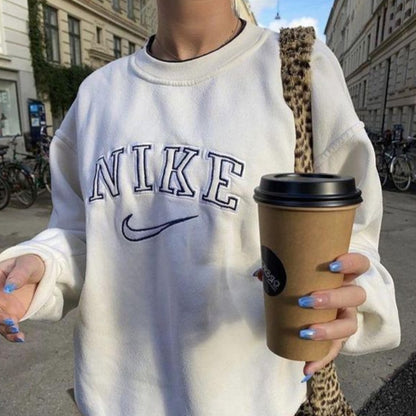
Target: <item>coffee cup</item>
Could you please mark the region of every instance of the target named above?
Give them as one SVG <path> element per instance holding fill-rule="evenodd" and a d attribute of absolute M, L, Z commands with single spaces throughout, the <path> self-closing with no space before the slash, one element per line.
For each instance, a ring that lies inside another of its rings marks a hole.
<path fill-rule="evenodd" d="M 276 354 L 287 359 L 302 361 L 313 361 L 320 360 L 328 354 L 332 341 L 322 340 L 307 340 L 300 338 L 299 332 L 312 324 L 329 322 L 337 318 L 337 309 L 323 310 L 301 308 L 298 304 L 298 299 L 317 291 L 337 288 L 342 285 L 344 276 L 340 273 L 332 273 L 329 269 L 329 264 L 339 256 L 348 252 L 356 208 L 362 202 L 361 193 L 356 187 L 354 178 L 328 174 L 289 174 L 272 174 L 263 176 L 259 186 L 255 189 L 254 198 L 258 205 L 265 311 L 267 347 Z"/>

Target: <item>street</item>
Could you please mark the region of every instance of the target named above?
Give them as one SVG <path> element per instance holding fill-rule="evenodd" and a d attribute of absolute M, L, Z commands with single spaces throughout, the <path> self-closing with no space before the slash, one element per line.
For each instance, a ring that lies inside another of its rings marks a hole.
<path fill-rule="evenodd" d="M 415 378 L 415 357 L 411 357 L 416 350 L 416 337 L 414 331 L 416 317 L 415 298 L 416 294 L 415 263 L 416 231 L 416 192 L 398 193 L 390 189 L 384 192 L 384 217 L 380 247 L 381 257 L 384 264 L 394 277 L 402 328 L 402 341 L 400 346 L 394 350 L 356 357 L 342 356 L 338 358 L 337 363 L 342 387 L 347 398 L 360 416 L 371 416 L 375 415 L 390 416 L 416 415 L 415 400 L 416 391 Z M 77 311 L 73 311 L 64 319 L 58 323 L 36 322 L 24 322 L 22 327 L 26 334 L 26 342 L 22 344 L 12 344 L 0 339 L 0 371 L 1 377 L 0 416 L 74 416 L 79 414 L 72 400 L 72 328 Z M 9 246 L 28 238 L 46 226 L 51 207 L 49 196 L 43 193 L 34 206 L 27 210 L 19 209 L 13 204 L 0 212 L 0 251 Z M 383 405 L 383 396 L 391 403 Z M 397 369 L 401 370 L 392 378 Z"/>

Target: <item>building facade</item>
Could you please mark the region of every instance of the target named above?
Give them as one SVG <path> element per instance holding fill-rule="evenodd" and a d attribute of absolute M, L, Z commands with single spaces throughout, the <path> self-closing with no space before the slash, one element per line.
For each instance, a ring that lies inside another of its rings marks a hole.
<path fill-rule="evenodd" d="M 328 45 L 334 52 L 340 61 L 357 113 L 365 123 L 367 128 L 375 132 L 381 132 L 393 129 L 395 125 L 402 125 L 405 137 L 416 134 L 416 119 L 415 115 L 416 99 L 416 0 L 335 0 L 325 30 Z"/>
<path fill-rule="evenodd" d="M 0 0 L 0 136 L 9 136 L 21 133 L 28 130 L 29 126 L 28 106 L 27 105 L 28 100 L 36 98 L 36 92 L 34 80 L 29 46 L 28 27 L 28 10 L 26 1 L 18 0 Z"/>

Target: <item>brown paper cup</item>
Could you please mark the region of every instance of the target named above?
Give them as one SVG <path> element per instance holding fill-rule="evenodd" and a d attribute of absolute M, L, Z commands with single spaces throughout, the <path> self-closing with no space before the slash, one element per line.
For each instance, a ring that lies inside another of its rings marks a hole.
<path fill-rule="evenodd" d="M 255 191 L 254 197 L 258 204 L 265 310 L 267 345 L 271 351 L 284 358 L 302 361 L 313 361 L 320 360 L 328 354 L 332 341 L 321 341 L 300 339 L 299 332 L 313 324 L 330 322 L 336 318 L 337 310 L 316 310 L 312 308 L 303 308 L 298 305 L 298 299 L 320 290 L 337 288 L 342 285 L 344 275 L 330 272 L 328 265 L 339 256 L 348 252 L 356 208 L 362 200 L 360 191 L 355 189 L 355 178 L 321 174 L 283 174 L 263 176 L 260 185 Z"/>
<path fill-rule="evenodd" d="M 299 330 L 308 328 L 311 324 L 329 322 L 336 318 L 337 310 L 323 310 L 305 309 L 298 306 L 298 299 L 315 291 L 340 287 L 343 281 L 343 274 L 329 272 L 329 263 L 348 251 L 355 212 L 357 205 L 339 208 L 324 208 L 314 209 L 279 207 L 259 203 L 259 213 L 260 233 L 263 259 L 267 258 L 267 265 L 263 262 L 265 292 L 264 296 L 267 338 L 267 345 L 271 351 L 285 358 L 302 361 L 316 361 L 328 355 L 331 341 L 322 341 L 304 340 L 299 337 Z M 274 288 L 271 292 L 268 287 Z"/>

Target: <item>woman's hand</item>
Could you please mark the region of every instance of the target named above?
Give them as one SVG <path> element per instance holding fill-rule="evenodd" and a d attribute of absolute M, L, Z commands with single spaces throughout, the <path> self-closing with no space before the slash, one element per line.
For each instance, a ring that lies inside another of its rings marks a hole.
<path fill-rule="evenodd" d="M 36 255 L 28 254 L 0 262 L 0 334 L 8 340 L 12 342 L 24 342 L 24 335 L 20 330 L 18 323 L 28 310 L 34 296 L 38 283 L 42 278 L 45 271 L 45 266 L 41 258 Z"/>
<path fill-rule="evenodd" d="M 316 340 L 333 340 L 331 348 L 327 356 L 320 361 L 306 362 L 304 369 L 305 378 L 301 381 L 306 381 L 310 379 L 314 373 L 327 365 L 330 361 L 334 360 L 339 353 L 347 339 L 357 331 L 357 312 L 356 307 L 364 303 L 366 299 L 366 294 L 364 289 L 354 284 L 354 280 L 369 269 L 370 265 L 368 258 L 360 254 L 350 253 L 339 256 L 334 262 L 330 264 L 330 270 L 335 273 L 344 273 L 344 281 L 342 286 L 338 289 L 326 290 L 314 292 L 307 296 L 300 298 L 298 301 L 300 307 L 317 309 L 338 309 L 337 319 L 328 323 L 318 324 L 311 325 L 308 329 L 301 331 L 300 335 L 302 338 Z M 262 270 L 255 272 L 260 281 L 262 279 Z"/>
<path fill-rule="evenodd" d="M 336 358 L 347 339 L 357 331 L 357 312 L 356 308 L 364 303 L 366 299 L 366 293 L 363 288 L 354 284 L 354 280 L 369 269 L 370 265 L 368 258 L 363 255 L 355 253 L 349 253 L 338 257 L 335 262 L 331 263 L 330 270 L 335 273 L 337 272 L 344 273 L 344 280 L 343 284 L 340 288 L 336 289 L 314 292 L 310 296 L 299 299 L 299 305 L 305 307 L 310 307 L 316 309 L 338 309 L 337 317 L 334 321 L 323 324 L 315 324 L 310 326 L 305 334 L 305 338 L 317 340 L 334 340 L 328 355 L 319 361 L 307 362 L 304 367 L 305 381 L 309 379 L 315 372 L 325 367 L 328 363 Z"/>

